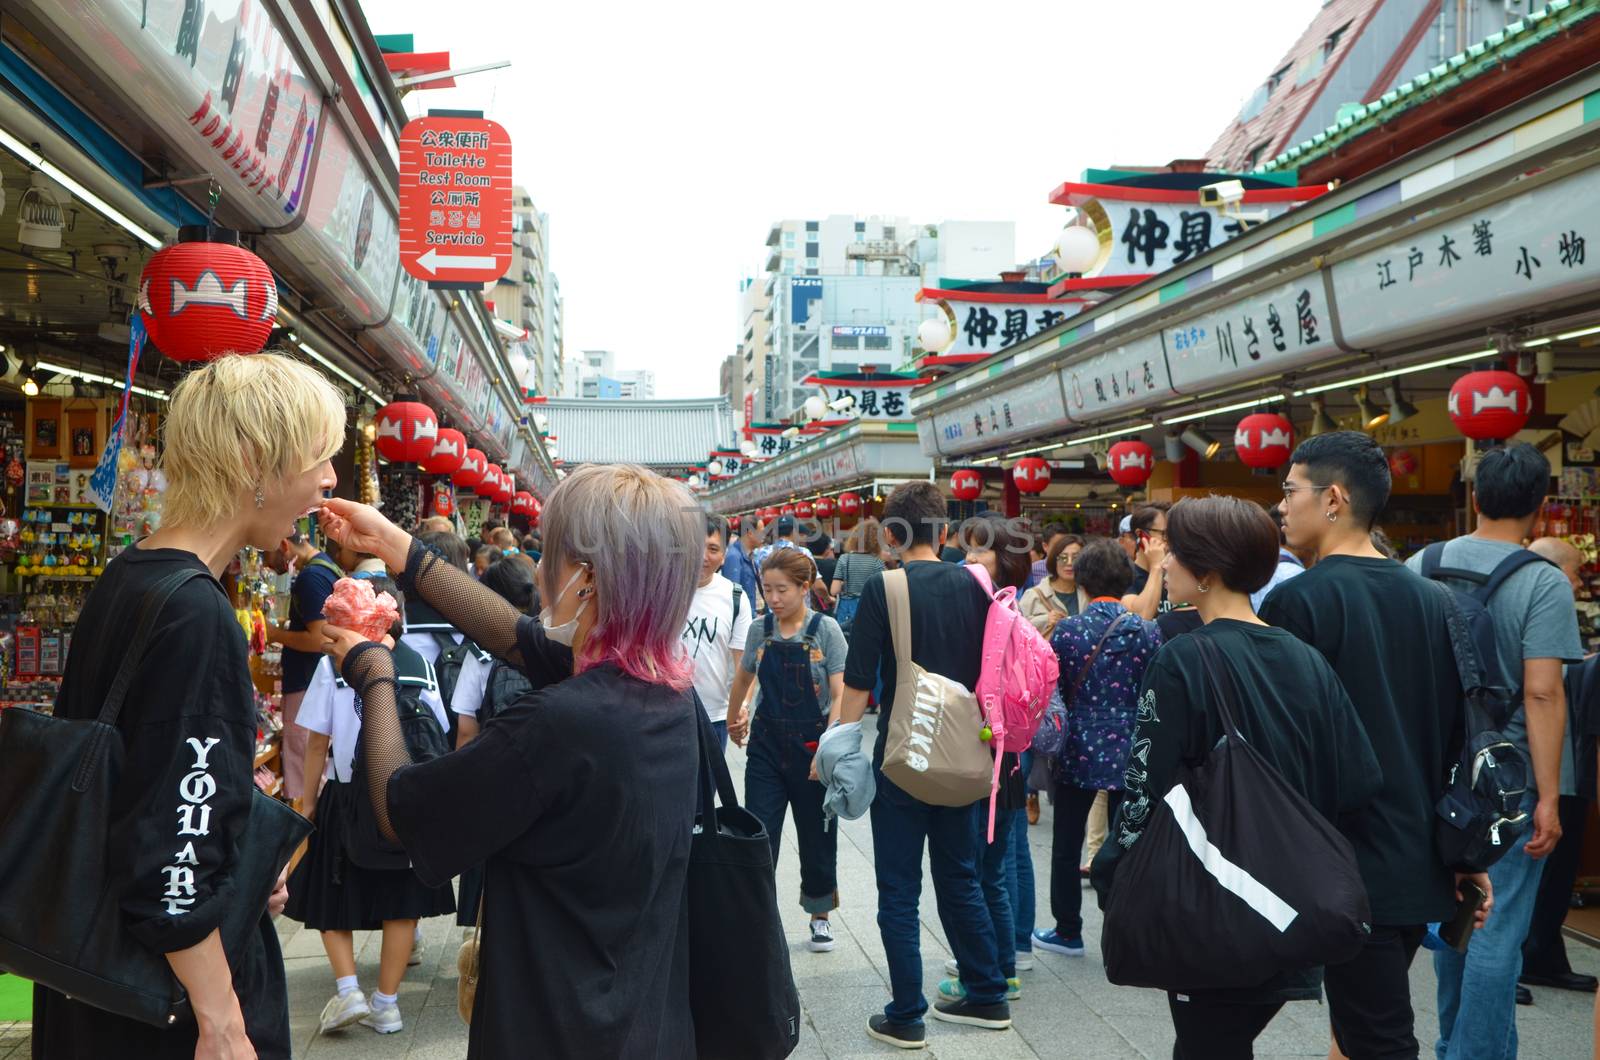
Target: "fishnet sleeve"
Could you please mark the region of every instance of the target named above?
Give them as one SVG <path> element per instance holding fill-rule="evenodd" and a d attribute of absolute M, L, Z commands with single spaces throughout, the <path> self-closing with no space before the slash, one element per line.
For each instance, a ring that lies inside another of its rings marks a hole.
<path fill-rule="evenodd" d="M 377 825 L 384 838 L 396 843 L 400 841 L 390 817 L 388 794 L 389 780 L 396 771 L 412 764 L 404 739 L 398 714 L 397 686 L 393 654 L 381 644 L 370 642 L 358 646 L 347 655 L 342 670 L 343 679 L 356 691 L 356 708 L 362 724 L 360 737 L 369 796 Z"/>
<path fill-rule="evenodd" d="M 399 582 L 402 592 L 418 594 L 455 628 L 483 649 L 520 668 L 525 664 L 519 646 L 518 623 L 528 619 L 504 598 L 453 566 L 420 542 L 413 539 L 404 571 Z"/>

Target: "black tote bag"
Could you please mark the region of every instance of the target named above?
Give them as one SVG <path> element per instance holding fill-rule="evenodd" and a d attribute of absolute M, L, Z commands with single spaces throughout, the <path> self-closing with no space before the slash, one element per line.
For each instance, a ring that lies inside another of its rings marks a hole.
<path fill-rule="evenodd" d="M 699 725 L 700 817 L 692 840 L 687 885 L 691 1009 L 699 1060 L 779 1060 L 798 1046 L 800 1007 L 778 906 L 770 846 L 765 828 L 757 817 L 740 807 L 720 745 L 697 696 L 694 703 Z"/>
<path fill-rule="evenodd" d="M 135 631 L 97 720 L 69 720 L 18 708 L 0 713 L 0 883 L 0 968 L 113 1014 L 163 1027 L 192 1019 L 187 997 L 165 957 L 136 941 L 126 929 L 117 893 L 109 886 L 109 826 L 125 751 L 115 723 L 159 613 L 177 589 L 200 571 L 186 571 L 164 578 L 142 601 Z M 225 950 L 236 953 L 259 924 L 278 874 L 312 825 L 291 808 L 256 791 L 231 871 L 234 895 L 219 930 Z"/>
<path fill-rule="evenodd" d="M 1224 720 L 1224 737 L 1198 768 L 1181 767 L 1178 781 L 1156 807 L 1143 834 L 1120 861 L 1106 907 L 1101 946 L 1107 977 L 1114 984 L 1186 991 L 1253 987 L 1279 974 L 1348 960 L 1358 952 L 1371 926 L 1366 893 L 1350 843 L 1241 736 L 1230 703 L 1238 703 L 1237 690 L 1208 640 L 1198 639 L 1210 688 Z"/>

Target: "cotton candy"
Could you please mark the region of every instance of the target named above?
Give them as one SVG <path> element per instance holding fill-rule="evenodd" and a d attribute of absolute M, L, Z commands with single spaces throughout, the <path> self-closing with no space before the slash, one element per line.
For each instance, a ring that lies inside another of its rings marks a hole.
<path fill-rule="evenodd" d="M 323 608 L 324 617 L 330 625 L 360 633 L 368 640 L 379 641 L 390 632 L 399 614 L 397 602 L 389 593 L 375 593 L 371 583 L 365 579 L 341 578 L 335 585 Z"/>

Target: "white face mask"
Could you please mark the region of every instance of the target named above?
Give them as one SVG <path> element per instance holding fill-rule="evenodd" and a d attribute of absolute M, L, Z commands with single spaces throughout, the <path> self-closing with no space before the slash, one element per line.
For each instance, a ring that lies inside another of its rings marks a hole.
<path fill-rule="evenodd" d="M 578 627 L 578 620 L 587 606 L 589 600 L 585 599 L 572 619 L 558 626 L 552 624 L 553 607 L 544 607 L 540 613 L 540 621 L 546 635 L 551 641 L 571 647 Z M 568 591 L 583 572 L 581 567 L 571 576 L 559 595 L 555 603 L 559 604 Z"/>

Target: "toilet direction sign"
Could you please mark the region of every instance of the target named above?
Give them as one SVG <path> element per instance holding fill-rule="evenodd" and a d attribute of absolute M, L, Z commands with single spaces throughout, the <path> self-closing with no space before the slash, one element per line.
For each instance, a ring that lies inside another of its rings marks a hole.
<path fill-rule="evenodd" d="M 410 275 L 438 286 L 475 285 L 497 281 L 512 266 L 512 204 L 511 141 L 502 126 L 475 113 L 437 111 L 409 122 L 403 130 L 400 147 L 400 232 L 402 265 Z"/>

